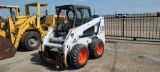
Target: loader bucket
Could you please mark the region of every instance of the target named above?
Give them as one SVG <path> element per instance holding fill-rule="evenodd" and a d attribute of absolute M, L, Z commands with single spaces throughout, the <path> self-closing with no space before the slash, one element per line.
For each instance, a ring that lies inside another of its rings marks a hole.
<path fill-rule="evenodd" d="M 15 49 L 13 44 L 12 43 L 10 39 L 6 38 L 7 37 L 0 36 L 0 60 L 12 57 L 15 55 L 16 51 L 16 49 Z"/>

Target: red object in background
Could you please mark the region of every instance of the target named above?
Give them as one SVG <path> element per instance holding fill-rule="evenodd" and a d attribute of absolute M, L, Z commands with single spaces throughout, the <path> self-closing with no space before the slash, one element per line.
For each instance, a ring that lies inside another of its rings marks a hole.
<path fill-rule="evenodd" d="M 160 16 L 160 12 L 157 12 L 157 16 Z"/>

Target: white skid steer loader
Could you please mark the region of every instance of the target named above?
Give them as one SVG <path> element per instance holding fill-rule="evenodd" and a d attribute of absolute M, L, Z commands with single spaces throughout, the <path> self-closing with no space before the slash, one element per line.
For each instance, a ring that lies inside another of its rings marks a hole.
<path fill-rule="evenodd" d="M 89 57 L 95 58 L 100 58 L 103 54 L 104 50 L 105 38 L 104 19 L 103 17 L 92 18 L 91 16 L 91 12 L 90 7 L 86 6 L 74 5 L 64 5 L 62 6 L 57 6 L 56 9 L 57 17 L 58 15 L 57 22 L 57 26 L 53 28 L 49 29 L 49 30 L 43 40 L 41 51 L 39 51 L 40 56 L 43 62 L 44 62 L 56 65 L 56 67 L 61 68 L 68 67 L 68 65 L 70 65 L 77 69 L 81 68 L 85 66 Z M 60 23 L 60 19 L 59 16 L 61 15 L 65 15 L 66 17 L 66 19 L 65 24 L 58 24 Z"/>

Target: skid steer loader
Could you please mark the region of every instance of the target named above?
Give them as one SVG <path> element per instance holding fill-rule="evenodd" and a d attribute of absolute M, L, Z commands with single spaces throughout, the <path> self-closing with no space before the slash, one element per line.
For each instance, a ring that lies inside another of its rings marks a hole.
<path fill-rule="evenodd" d="M 56 27 L 49 29 L 46 35 L 43 39 L 43 43 L 40 51 L 39 52 L 41 59 L 43 62 L 52 64 L 56 66 L 58 68 L 64 68 L 69 66 L 67 65 L 70 65 L 77 69 L 81 68 L 85 66 L 89 57 L 89 56 L 96 59 L 96 58 L 100 58 L 103 54 L 104 50 L 105 39 L 104 24 L 104 18 L 100 16 L 101 17 L 92 18 L 91 15 L 91 11 L 90 7 L 86 6 L 76 5 L 65 5 L 61 6 L 57 6 L 56 8 L 56 12 L 58 17 L 56 23 L 57 24 Z M 67 19 L 67 23 L 63 24 L 59 23 L 59 16 L 62 15 L 66 15 Z"/>
<path fill-rule="evenodd" d="M 0 8 L 6 8 L 10 9 L 11 17 L 9 17 L 0 22 L 1 25 L 0 30 L 0 59 L 5 59 L 14 56 L 17 48 L 18 48 L 18 46 L 27 50 L 35 50 L 39 47 L 41 42 L 41 38 L 45 35 L 49 27 L 51 27 L 55 26 L 55 18 L 58 16 L 54 15 L 47 15 L 43 16 L 43 19 L 40 18 L 40 7 L 44 6 L 48 6 L 47 5 L 46 3 L 30 3 L 25 5 L 25 16 L 19 16 L 19 12 L 20 12 L 19 8 L 14 6 L 0 6 Z M 30 7 L 36 7 L 37 13 L 32 15 L 30 13 Z M 15 14 L 12 10 L 12 9 L 16 9 L 16 16 Z"/>

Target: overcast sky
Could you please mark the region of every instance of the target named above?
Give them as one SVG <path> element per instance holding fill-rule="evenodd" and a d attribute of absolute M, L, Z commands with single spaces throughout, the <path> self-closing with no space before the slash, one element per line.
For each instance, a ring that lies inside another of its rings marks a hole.
<path fill-rule="evenodd" d="M 86 5 L 91 7 L 93 12 L 95 8 L 96 14 L 107 14 L 124 13 L 138 13 L 155 12 L 160 11 L 160 0 L 0 0 L 0 4 L 11 5 L 16 5 L 20 6 L 21 11 L 21 15 L 24 15 L 25 11 L 24 13 L 25 4 L 35 2 L 44 2 L 48 3 L 48 6 L 47 7 L 43 7 L 41 11 L 41 15 L 45 10 L 48 10 L 50 15 L 55 13 L 55 8 L 56 4 L 58 6 L 60 5 L 71 4 Z M 10 10 L 2 10 L 1 8 L 0 13 L 4 16 L 6 16 L 10 13 L 6 12 Z M 33 8 L 31 9 L 32 13 L 35 13 L 36 12 L 35 8 Z"/>

